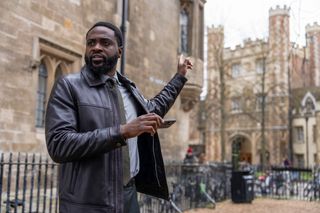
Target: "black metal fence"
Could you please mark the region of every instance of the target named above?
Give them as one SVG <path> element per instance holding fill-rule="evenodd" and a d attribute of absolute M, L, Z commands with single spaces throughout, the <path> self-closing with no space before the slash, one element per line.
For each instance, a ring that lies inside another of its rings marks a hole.
<path fill-rule="evenodd" d="M 38 213 L 50 212 L 58 213 L 58 208 L 57 165 L 48 159 L 40 155 L 32 154 L 33 155 L 23 154 L 1 153 L 0 158 L 0 205 L 1 213 L 19 212 Z M 230 193 L 230 182 L 225 180 L 230 179 L 231 171 L 230 166 L 219 164 L 205 165 L 177 164 L 171 163 L 166 166 L 167 179 L 168 181 L 171 201 L 170 202 L 144 195 L 139 194 L 139 203 L 141 208 L 141 212 L 175 212 L 192 208 L 201 207 L 214 207 L 216 201 L 220 201 L 226 199 Z"/>
<path fill-rule="evenodd" d="M 312 169 L 297 168 L 279 167 L 274 167 L 267 171 L 265 173 L 258 169 L 254 171 L 255 177 L 255 182 L 254 187 L 255 195 L 259 197 L 267 197 L 281 199 L 292 199 L 301 200 L 316 201 L 320 201 L 320 167 L 315 167 Z"/>
<path fill-rule="evenodd" d="M 58 212 L 57 185 L 57 165 L 49 161 L 48 158 L 44 159 L 41 155 L 31 154 L 33 155 L 23 154 L 12 155 L 12 153 L 8 154 L 1 153 L 0 162 L 0 205 L 1 213 L 4 212 L 8 213 L 13 212 L 15 213 L 20 212 L 38 213 L 43 212 Z"/>
<path fill-rule="evenodd" d="M 58 166 L 48 159 L 40 155 L 1 153 L 0 158 L 0 213 L 18 212 L 39 213 L 46 212 L 58 213 L 58 197 L 57 182 Z M 222 201 L 231 197 L 231 185 L 230 181 L 232 173 L 231 165 L 215 163 L 206 165 L 192 164 L 168 163 L 166 166 L 166 172 L 170 194 L 170 202 L 141 194 L 139 194 L 139 202 L 142 213 L 153 212 L 181 212 L 188 209 L 198 208 L 202 207 L 209 208 L 214 208 L 216 202 Z M 273 168 L 264 172 L 256 168 L 251 170 L 254 178 L 254 191 L 256 197 L 266 197 L 280 199 L 295 199 L 311 201 L 320 200 L 320 167 L 312 169 L 280 168 Z"/>
<path fill-rule="evenodd" d="M 230 192 L 231 188 L 230 184 L 231 172 L 231 166 L 224 164 L 215 164 L 205 165 L 191 164 L 187 165 L 183 164 L 170 164 L 166 166 L 167 178 L 169 186 L 170 196 L 170 201 L 165 201 L 140 194 L 139 201 L 140 199 L 140 208 L 142 213 L 161 212 L 169 213 L 174 212 L 181 212 L 188 209 L 199 208 L 215 208 L 215 203 L 230 198 Z"/>

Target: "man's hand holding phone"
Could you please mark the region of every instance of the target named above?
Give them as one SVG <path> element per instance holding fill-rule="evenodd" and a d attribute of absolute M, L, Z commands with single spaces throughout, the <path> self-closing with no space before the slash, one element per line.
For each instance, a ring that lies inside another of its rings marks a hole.
<path fill-rule="evenodd" d="M 163 119 L 163 123 L 158 127 L 161 128 L 168 128 L 177 121 L 175 120 L 177 119 Z"/>
<path fill-rule="evenodd" d="M 120 132 L 121 134 L 125 139 L 134 137 L 138 136 L 143 133 L 150 133 L 151 135 L 155 134 L 158 128 L 167 128 L 169 127 L 177 121 L 174 119 L 163 119 L 158 115 L 154 113 L 149 113 L 144 115 L 143 115 L 131 121 L 130 122 L 120 126 Z"/>

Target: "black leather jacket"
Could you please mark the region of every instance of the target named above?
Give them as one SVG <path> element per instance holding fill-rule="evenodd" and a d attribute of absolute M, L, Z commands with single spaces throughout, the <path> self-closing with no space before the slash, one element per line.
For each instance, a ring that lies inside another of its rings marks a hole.
<path fill-rule="evenodd" d="M 54 86 L 48 104 L 46 115 L 46 141 L 49 154 L 54 161 L 60 163 L 59 176 L 59 190 L 60 212 L 74 212 L 78 213 L 85 212 L 122 212 L 123 207 L 122 184 L 121 153 L 120 147 L 126 144 L 120 134 L 120 126 L 115 117 L 118 109 L 113 106 L 113 101 L 108 88 L 102 78 L 93 74 L 85 65 L 80 73 L 70 74 L 59 79 Z M 138 137 L 138 145 L 140 161 L 140 170 L 135 179 L 137 191 L 168 200 L 168 189 L 158 135 L 143 134 Z M 187 80 L 184 76 L 176 74 L 160 93 L 150 100 L 144 99 L 133 82 L 118 73 L 119 80 L 135 97 L 138 115 L 153 112 L 163 117 L 171 107 Z"/>

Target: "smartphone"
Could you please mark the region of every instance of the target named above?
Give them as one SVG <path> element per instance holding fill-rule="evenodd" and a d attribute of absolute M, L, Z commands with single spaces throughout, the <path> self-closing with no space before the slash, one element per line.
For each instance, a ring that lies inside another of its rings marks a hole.
<path fill-rule="evenodd" d="M 160 128 L 168 128 L 177 121 L 175 120 L 177 119 L 164 119 L 164 123 L 160 125 L 159 129 Z"/>

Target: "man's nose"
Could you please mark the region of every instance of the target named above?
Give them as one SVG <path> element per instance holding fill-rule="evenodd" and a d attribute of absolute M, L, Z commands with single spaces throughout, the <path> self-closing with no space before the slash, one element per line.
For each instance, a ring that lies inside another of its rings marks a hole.
<path fill-rule="evenodd" d="M 95 50 L 102 50 L 102 46 L 101 46 L 100 42 L 96 42 L 92 49 Z"/>

